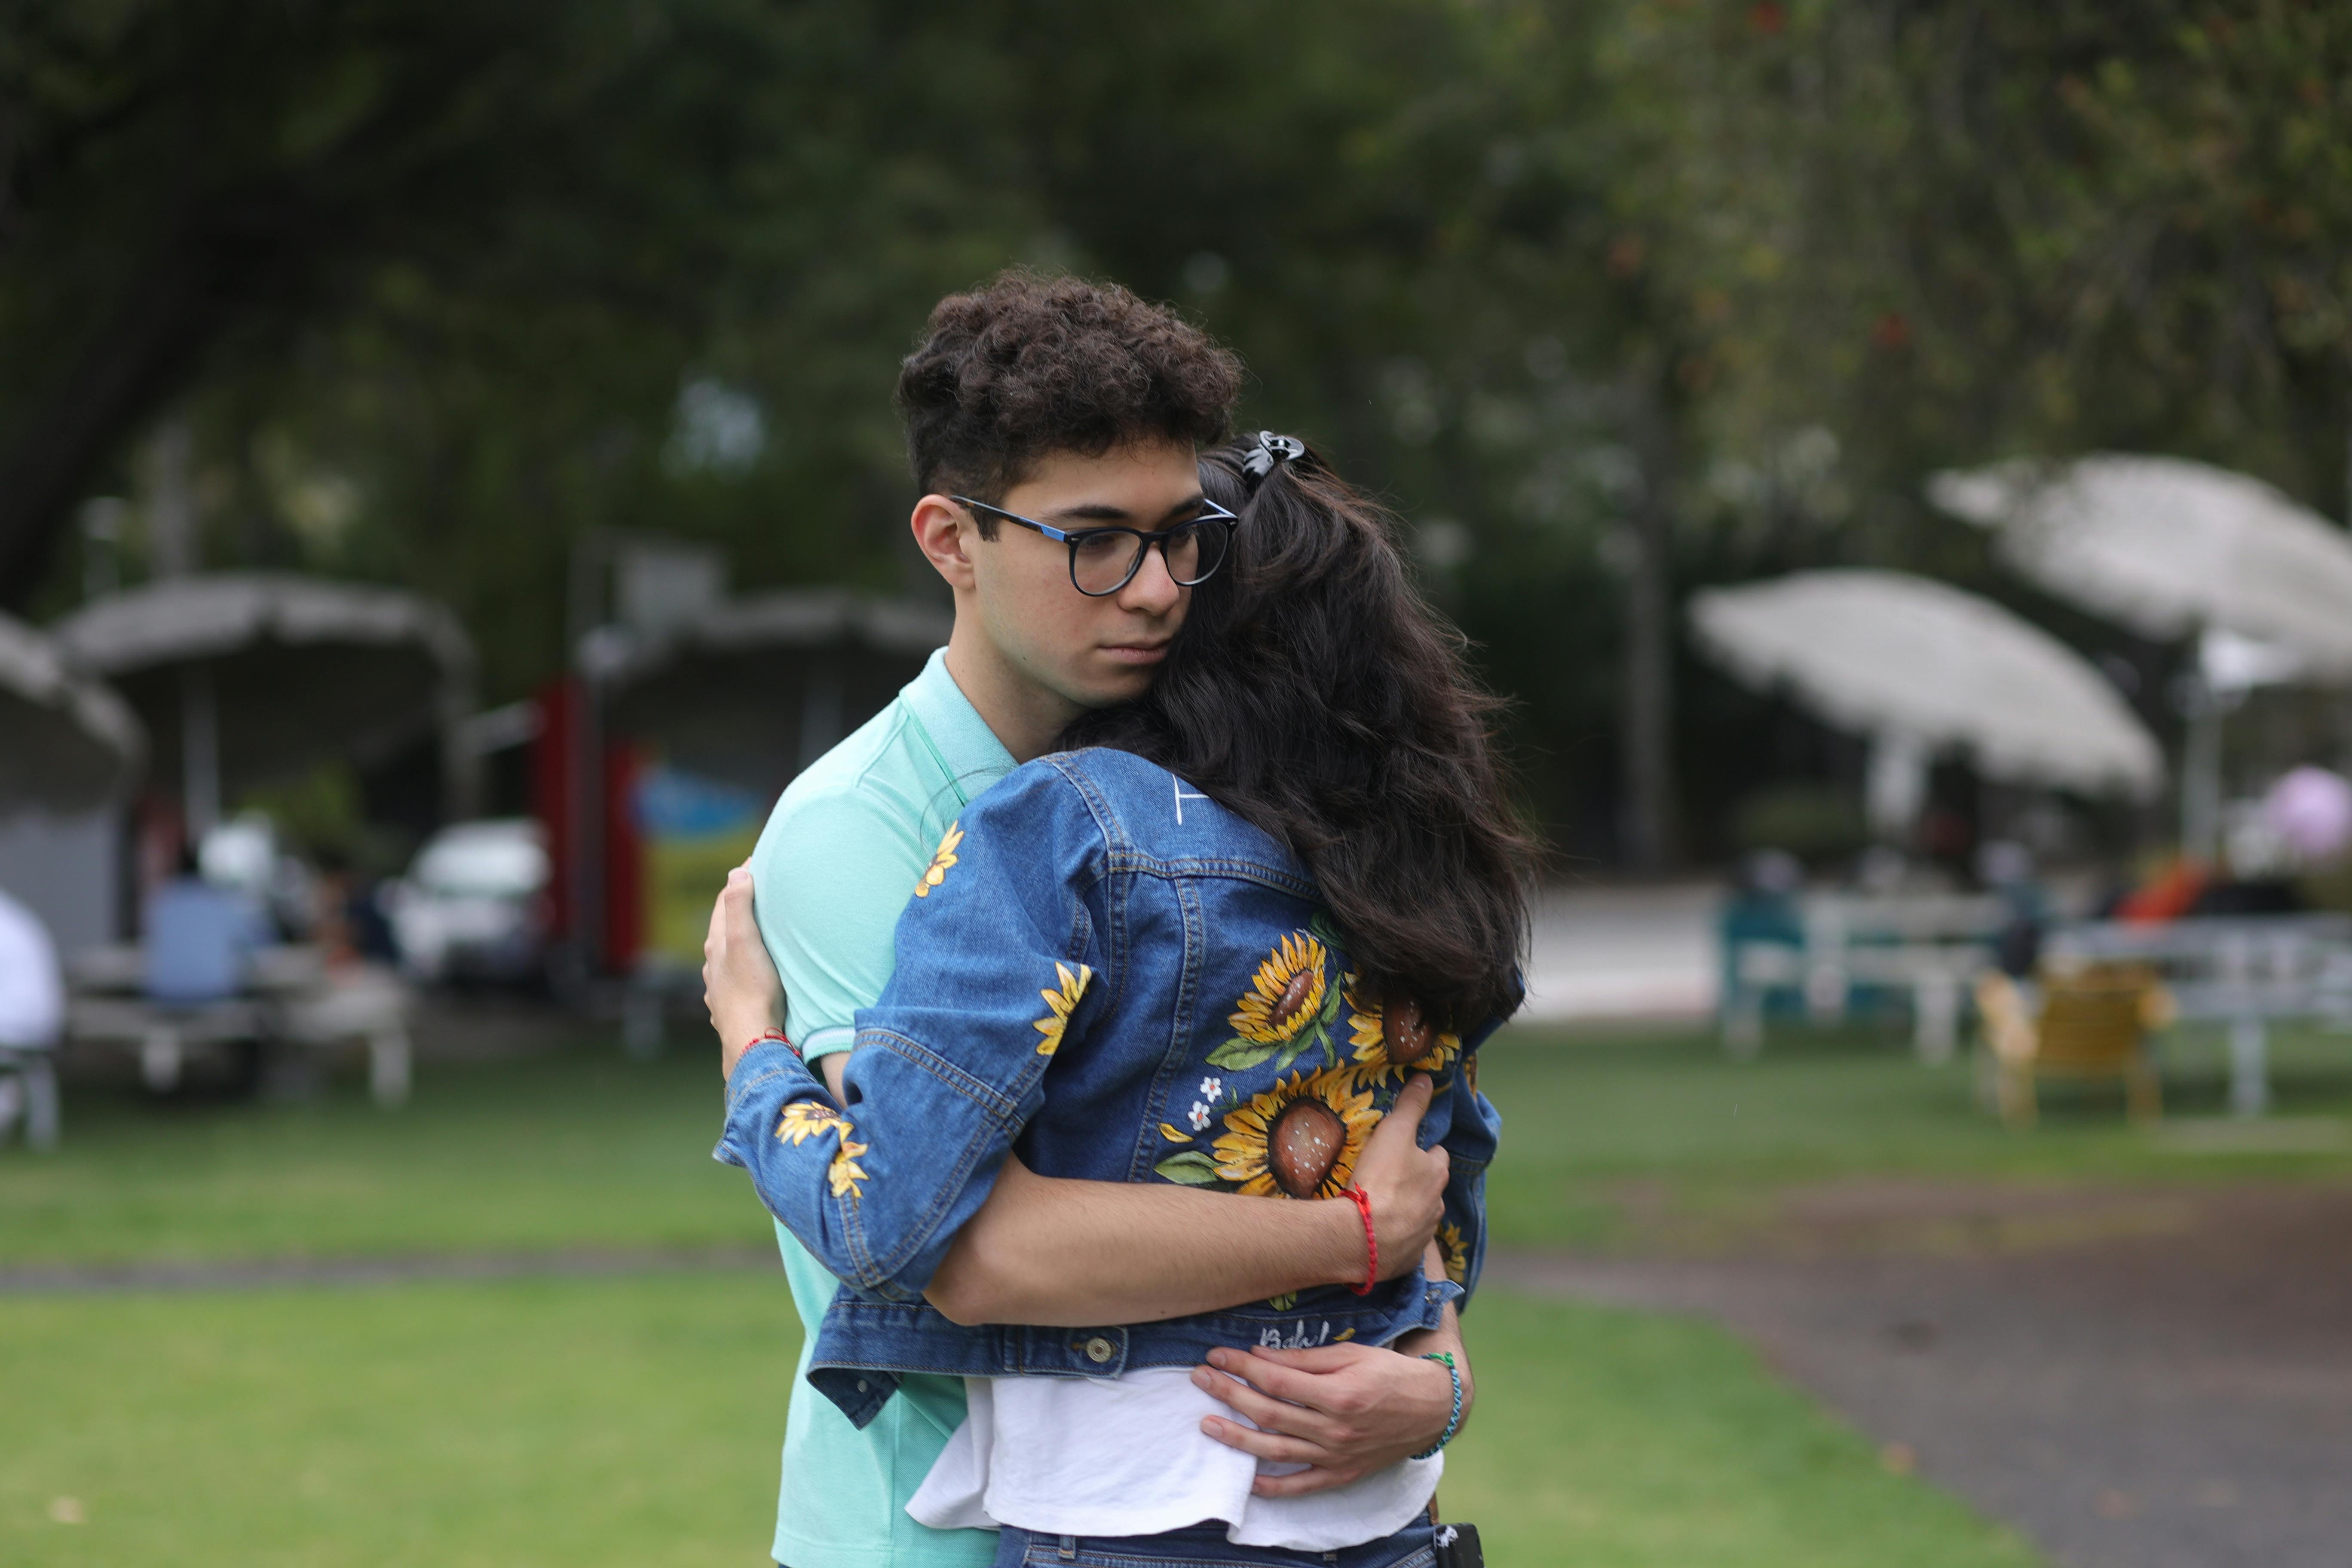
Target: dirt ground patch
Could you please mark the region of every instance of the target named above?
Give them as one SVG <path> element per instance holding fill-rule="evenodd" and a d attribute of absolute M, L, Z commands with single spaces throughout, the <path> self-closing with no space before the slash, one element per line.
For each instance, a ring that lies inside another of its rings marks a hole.
<path fill-rule="evenodd" d="M 2340 1568 L 2352 1558 L 2352 1186 L 2146 1188 L 1855 1182 L 1790 1191 L 1758 1209 L 1710 1255 L 1600 1258 L 1511 1252 L 1489 1259 L 1489 1280 L 1595 1301 L 1706 1314 L 1748 1338 L 1780 1370 L 1884 1444 L 1889 1465 L 1913 1468 L 2020 1529 L 2072 1568 Z"/>

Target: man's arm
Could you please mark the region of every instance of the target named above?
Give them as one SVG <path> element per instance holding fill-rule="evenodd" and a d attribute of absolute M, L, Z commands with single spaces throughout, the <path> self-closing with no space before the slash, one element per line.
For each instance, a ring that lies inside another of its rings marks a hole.
<path fill-rule="evenodd" d="M 959 1323 L 999 1322 L 1061 1326 L 1141 1322 L 1210 1311 L 1316 1286 L 1362 1281 L 1368 1258 L 1361 1217 L 1352 1202 L 1250 1197 L 1168 1185 L 1066 1180 L 1039 1176 L 1009 1159 L 985 1205 L 962 1229 L 924 1293 L 932 1305 Z M 1356 1182 L 1371 1198 L 1384 1279 L 1407 1271 L 1441 1220 L 1449 1161 L 1443 1150 L 1421 1151 L 1413 1138 L 1431 1090 L 1426 1078 L 1410 1086 L 1369 1141 L 1357 1166 Z"/>
<path fill-rule="evenodd" d="M 936 1303 L 970 1321 L 1057 1323 L 1060 1293 L 1087 1297 L 1086 1321 L 1129 1321 L 1217 1308 L 1321 1282 L 1316 1246 L 1337 1222 L 1349 1263 L 1339 1278 L 1352 1280 L 1360 1226 L 1352 1203 L 1297 1204 L 1182 1189 L 1042 1179 L 1008 1159 L 984 1207 L 965 1225 L 931 1283 Z M 1210 1436 L 1237 1447 L 1269 1441 L 1301 1444 L 1310 1469 L 1257 1484 L 1296 1493 L 1333 1488 L 1427 1447 L 1450 1413 L 1452 1386 L 1433 1363 L 1363 1346 L 1300 1352 L 1263 1352 L 1226 1369 L 1279 1384 L 1281 1397 L 1259 1431 L 1214 1417 L 1203 1424 Z M 748 1042 L 782 1015 L 784 1003 L 752 917 L 752 888 L 739 874 L 717 902 L 706 950 L 706 987 L 730 1079 Z M 1428 1087 L 1423 1079 L 1407 1087 L 1405 1114 L 1391 1113 L 1368 1142 L 1356 1173 L 1367 1190 L 1399 1196 L 1446 1184 L 1446 1156 L 1417 1150 L 1413 1135 Z M 1449 1307 L 1440 1330 L 1400 1341 L 1400 1348 L 1454 1351 L 1468 1393 L 1468 1366 Z M 1229 1403 L 1261 1397 L 1250 1384 L 1200 1369 L 1199 1377 Z M 819 1065 L 835 1102 L 843 1100 L 845 1056 L 829 1055 Z M 1423 1197 L 1420 1236 L 1443 1208 Z M 1423 1266 L 1433 1278 L 1444 1268 L 1433 1246 Z"/>
<path fill-rule="evenodd" d="M 1360 1281 L 1367 1260 L 1362 1224 L 1352 1202 L 1307 1203 L 1206 1193 L 1182 1187 L 1043 1178 L 1008 1159 L 982 1208 L 961 1228 L 925 1294 L 953 1321 L 1066 1326 L 1151 1321 L 1218 1309 L 1318 1285 Z M 887 960 L 833 950 L 821 954 L 834 967 L 813 973 L 811 929 L 824 904 L 806 896 L 816 886 L 853 898 L 859 889 L 837 867 L 780 855 L 763 868 L 771 897 L 764 909 L 755 901 L 754 876 L 737 873 L 719 898 L 706 944 L 706 994 L 728 1074 L 751 1037 L 782 1017 L 784 1002 L 771 954 L 780 953 L 802 973 L 804 988 L 791 998 L 798 1036 L 832 1023 L 823 1000 L 865 973 L 888 973 Z M 1386 1277 L 1405 1271 L 1442 1216 L 1446 1156 L 1417 1149 L 1412 1137 L 1426 1098 L 1425 1085 L 1370 1138 L 1357 1168 L 1357 1181 L 1371 1197 Z M 818 855 L 856 840 L 869 825 L 852 817 L 814 837 Z M 845 1053 L 812 1061 L 836 1104 L 843 1102 Z"/>

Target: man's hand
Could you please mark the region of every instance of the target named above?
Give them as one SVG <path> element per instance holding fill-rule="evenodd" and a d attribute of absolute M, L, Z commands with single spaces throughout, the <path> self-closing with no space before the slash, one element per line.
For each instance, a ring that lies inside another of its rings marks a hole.
<path fill-rule="evenodd" d="M 1231 1406 L 1260 1429 L 1218 1416 L 1204 1417 L 1201 1427 L 1209 1436 L 1267 1461 L 1308 1466 L 1296 1474 L 1256 1477 L 1252 1491 L 1262 1497 L 1293 1496 L 1343 1486 L 1426 1449 L 1444 1432 L 1452 1412 L 1452 1381 L 1443 1365 L 1381 1347 L 1345 1344 L 1295 1351 L 1259 1348 L 1247 1352 L 1222 1348 L 1209 1352 L 1214 1368 L 1195 1369 L 1194 1384 Z"/>
<path fill-rule="evenodd" d="M 723 1076 L 730 1077 L 736 1064 L 751 1042 L 764 1032 L 780 1027 L 785 1014 L 785 999 L 781 982 L 761 942 L 754 919 L 752 881 L 747 867 L 730 870 L 726 886 L 715 902 L 704 946 L 703 976 L 707 1008 L 721 1046 Z"/>
<path fill-rule="evenodd" d="M 1380 1258 L 1380 1279 L 1393 1279 L 1410 1271 L 1421 1258 L 1443 1218 L 1444 1192 L 1450 1170 L 1449 1155 L 1441 1146 L 1422 1151 L 1416 1142 L 1419 1126 L 1432 1098 L 1433 1081 L 1427 1074 L 1415 1074 L 1366 1142 L 1354 1169 L 1353 1183 L 1369 1196 Z"/>
<path fill-rule="evenodd" d="M 1223 1417 L 1204 1417 L 1202 1429 L 1211 1437 L 1271 1462 L 1304 1464 L 1309 1468 L 1284 1476 L 1259 1475 L 1253 1486 L 1255 1496 L 1295 1496 L 1341 1486 L 1428 1449 L 1441 1436 L 1453 1415 L 1454 1381 L 1442 1364 L 1421 1358 L 1431 1352 L 1450 1352 L 1461 1381 L 1465 1426 L 1475 1400 L 1475 1384 L 1454 1309 L 1448 1305 L 1438 1328 L 1405 1335 L 1391 1349 L 1348 1344 L 1297 1351 L 1215 1349 L 1193 1376 L 1194 1384 L 1255 1423 L 1258 1430 Z M 1418 1258 L 1428 1279 L 1443 1278 L 1444 1258 L 1433 1244 Z"/>

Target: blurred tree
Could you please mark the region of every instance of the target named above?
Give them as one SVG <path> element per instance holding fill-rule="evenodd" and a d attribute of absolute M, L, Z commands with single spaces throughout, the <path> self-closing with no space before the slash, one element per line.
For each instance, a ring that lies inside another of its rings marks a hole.
<path fill-rule="evenodd" d="M 1689 584 L 1846 560 L 1906 565 L 2021 597 L 1991 573 L 1980 536 L 1926 513 L 1918 484 L 1937 465 L 2108 445 L 2189 452 L 2253 470 L 2332 505 L 2347 477 L 2352 12 L 2294 0 L 2156 0 L 2127 16 L 2091 1 L 1298 0 L 1277 14 L 1234 0 L 1178 8 L 988 0 L 949 8 L 887 0 L 517 0 L 471 10 L 430 0 L 26 0 L 0 19 L 0 599 L 66 601 L 86 574 L 42 556 L 79 500 L 128 480 L 131 443 L 168 406 L 189 415 L 210 555 L 407 582 L 452 601 L 481 643 L 492 698 L 525 691 L 562 661 L 566 557 L 589 529 L 662 529 L 724 543 L 745 581 L 930 585 L 904 551 L 904 472 L 887 390 L 932 300 L 1014 261 L 1106 274 L 1181 304 L 1241 350 L 1255 374 L 1244 418 L 1306 433 L 1397 505 L 1432 594 L 1469 629 L 1514 715 L 1539 820 L 1568 852 L 1647 864 L 1719 849 L 1735 805 L 1794 756 L 1773 710 L 1687 668 L 1677 605 Z M 2086 638 L 2106 635 L 2040 603 L 2036 617 Z"/>
<path fill-rule="evenodd" d="M 633 44 L 624 6 L 520 4 L 484 7 L 220 0 L 118 5 L 26 0 L 0 23 L 0 586 L 21 599 L 69 506 L 125 434 L 205 370 L 232 341 L 250 357 L 283 349 L 288 330 L 346 302 L 370 264 L 394 255 L 457 267 L 495 252 L 523 170 L 559 179 L 595 141 L 591 132 L 654 51 Z"/>

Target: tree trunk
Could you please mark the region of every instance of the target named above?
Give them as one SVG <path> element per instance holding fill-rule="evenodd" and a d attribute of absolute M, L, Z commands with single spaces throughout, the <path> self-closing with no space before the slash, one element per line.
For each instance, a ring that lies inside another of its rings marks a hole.
<path fill-rule="evenodd" d="M 1672 563 L 1674 451 L 1672 432 L 1657 384 L 1661 373 L 1643 377 L 1634 393 L 1633 417 L 1634 443 L 1642 471 L 1642 495 L 1633 521 L 1625 619 L 1622 831 L 1622 854 L 1628 868 L 1650 873 L 1670 868 L 1679 860 L 1676 792 L 1672 752 L 1674 641 Z"/>
<path fill-rule="evenodd" d="M 70 519 L 86 482 L 124 430 L 146 417 L 177 391 L 224 321 L 213 258 L 200 254 L 161 260 L 151 268 L 90 348 L 65 371 L 32 423 L 0 450 L 0 605 L 17 606 L 35 590 L 46 571 L 57 537 Z"/>

